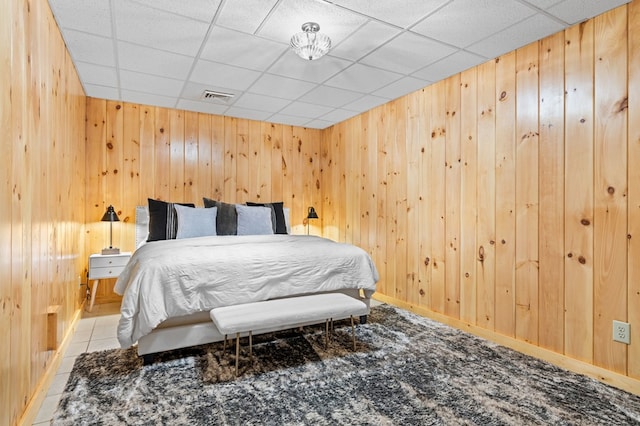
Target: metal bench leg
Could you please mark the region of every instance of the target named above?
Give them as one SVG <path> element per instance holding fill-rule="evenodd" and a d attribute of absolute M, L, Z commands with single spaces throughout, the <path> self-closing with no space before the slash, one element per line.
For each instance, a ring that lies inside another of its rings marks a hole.
<path fill-rule="evenodd" d="M 328 347 L 328 343 L 329 325 L 329 319 L 326 319 L 325 322 L 325 351 Z"/>
<path fill-rule="evenodd" d="M 355 352 L 356 348 L 355 329 L 354 322 L 354 317 L 352 316 L 350 316 L 351 320 L 352 333 L 353 341 L 353 349 Z"/>
<path fill-rule="evenodd" d="M 226 351 L 227 337 L 226 333 L 224 337 L 223 348 L 223 355 Z"/>
<path fill-rule="evenodd" d="M 240 334 L 239 331 L 236 335 L 236 350 L 235 369 L 235 376 L 237 379 L 238 374 L 238 370 L 239 354 L 239 344 Z"/>
<path fill-rule="evenodd" d="M 249 346 L 250 348 L 249 353 L 251 357 L 253 356 L 252 353 L 252 331 L 249 331 Z"/>

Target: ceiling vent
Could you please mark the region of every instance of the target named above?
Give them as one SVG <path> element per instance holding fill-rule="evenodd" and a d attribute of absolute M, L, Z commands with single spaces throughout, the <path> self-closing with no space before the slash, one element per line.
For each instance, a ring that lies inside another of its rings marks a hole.
<path fill-rule="evenodd" d="M 214 91 L 210 90 L 205 90 L 200 98 L 205 101 L 216 101 L 227 102 L 232 98 L 235 96 L 232 94 L 221 92 Z"/>

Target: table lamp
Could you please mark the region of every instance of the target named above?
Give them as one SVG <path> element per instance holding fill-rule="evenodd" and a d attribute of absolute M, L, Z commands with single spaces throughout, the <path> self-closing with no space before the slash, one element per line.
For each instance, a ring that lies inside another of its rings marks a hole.
<path fill-rule="evenodd" d="M 307 235 L 309 235 L 309 220 L 312 219 L 317 219 L 319 218 L 314 208 L 312 206 L 308 208 L 307 223 Z"/>
<path fill-rule="evenodd" d="M 113 222 L 120 221 L 112 205 L 109 205 L 106 211 L 101 220 L 101 221 L 110 223 L 110 233 L 109 248 L 102 249 L 102 255 L 120 254 L 120 249 L 112 247 L 112 238 Z"/>

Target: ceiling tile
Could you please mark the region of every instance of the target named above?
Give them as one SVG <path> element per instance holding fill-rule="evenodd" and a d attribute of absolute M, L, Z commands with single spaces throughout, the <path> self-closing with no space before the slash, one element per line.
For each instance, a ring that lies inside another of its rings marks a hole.
<path fill-rule="evenodd" d="M 263 111 L 274 113 L 279 111 L 291 102 L 290 101 L 267 96 L 249 93 L 245 93 L 234 103 L 234 107 L 253 109 Z"/>
<path fill-rule="evenodd" d="M 184 3 L 173 0 L 134 0 L 135 2 L 151 7 L 205 22 L 210 23 L 214 16 L 220 4 L 221 0 L 189 0 L 189 7 L 185 7 Z"/>
<path fill-rule="evenodd" d="M 536 11 L 515 0 L 502 0 L 498 2 L 494 0 L 455 0 L 433 14 L 412 28 L 412 31 L 462 48 L 502 30 L 533 15 Z"/>
<path fill-rule="evenodd" d="M 299 99 L 304 102 L 317 104 L 332 107 L 340 107 L 362 97 L 362 93 L 355 92 L 326 86 L 319 86 Z"/>
<path fill-rule="evenodd" d="M 200 60 L 197 63 L 191 75 L 191 81 L 219 87 L 229 88 L 233 90 L 245 90 L 261 75 L 255 71 L 223 64 Z"/>
<path fill-rule="evenodd" d="M 372 93 L 375 95 L 390 99 L 394 99 L 421 89 L 432 83 L 429 81 L 412 77 L 405 77 Z"/>
<path fill-rule="evenodd" d="M 257 35 L 284 43 L 289 44 L 291 38 L 294 34 L 302 31 L 301 26 L 308 21 L 319 23 L 321 33 L 328 35 L 331 39 L 333 44 L 338 44 L 356 29 L 367 22 L 367 18 L 344 9 L 336 7 L 326 2 L 315 0 L 281 0 L 258 31 Z"/>
<path fill-rule="evenodd" d="M 321 120 L 319 119 L 315 119 L 317 120 L 312 120 L 305 124 L 304 127 L 316 129 L 323 129 L 329 127 L 334 124 L 336 123 L 334 122 Z"/>
<path fill-rule="evenodd" d="M 116 68 L 81 62 L 76 62 L 75 65 L 82 82 L 88 84 L 94 84 L 103 86 L 118 87 L 118 80 Z"/>
<path fill-rule="evenodd" d="M 115 3 L 116 23 L 117 38 L 146 46 L 190 56 L 194 56 L 198 53 L 208 29 L 208 24 L 181 16 L 140 5 L 136 3 L 120 1 Z"/>
<path fill-rule="evenodd" d="M 259 94 L 275 96 L 281 98 L 293 100 L 298 98 L 309 91 L 317 85 L 312 83 L 295 79 L 268 74 L 264 74 L 247 90 L 250 92 Z"/>
<path fill-rule="evenodd" d="M 471 51 L 487 58 L 494 58 L 530 43 L 545 37 L 562 29 L 560 24 L 543 15 L 537 14 L 513 26 L 468 47 L 467 50 Z"/>
<path fill-rule="evenodd" d="M 212 29 L 208 40 L 200 56 L 201 58 L 213 61 L 246 68 L 258 70 L 262 70 L 274 63 L 276 59 L 289 49 L 288 45 L 257 37 L 244 33 L 219 27 Z"/>
<path fill-rule="evenodd" d="M 236 0 L 224 2 L 216 21 L 218 25 L 237 30 L 250 34 L 254 34 L 274 6 L 278 0 Z M 251 10 L 251 14 L 246 12 Z"/>
<path fill-rule="evenodd" d="M 129 90 L 121 90 L 122 96 L 122 100 L 126 102 L 137 103 L 145 105 L 156 106 L 170 108 L 175 108 L 176 102 L 175 98 L 152 94 L 145 93 Z"/>
<path fill-rule="evenodd" d="M 304 60 L 291 51 L 286 54 L 281 56 L 277 62 L 269 68 L 268 73 L 316 83 L 321 83 L 349 66 L 352 62 L 341 59 L 328 55 L 314 61 L 310 61 Z"/>
<path fill-rule="evenodd" d="M 332 108 L 324 106 L 318 105 L 302 102 L 293 102 L 279 112 L 282 114 L 296 116 L 312 118 L 318 118 L 326 114 L 332 110 Z"/>
<path fill-rule="evenodd" d="M 453 75 L 486 61 L 486 58 L 467 52 L 461 50 L 449 56 L 414 73 L 412 76 L 435 82 Z"/>
<path fill-rule="evenodd" d="M 177 108 L 185 110 L 195 111 L 205 113 L 222 115 L 230 106 L 224 105 L 213 104 L 206 102 L 202 102 L 185 99 L 180 99 L 177 104 Z"/>
<path fill-rule="evenodd" d="M 457 49 L 409 32 L 407 32 L 392 40 L 361 60 L 361 63 L 374 66 L 404 74 L 409 74 L 452 53 Z"/>
<path fill-rule="evenodd" d="M 564 0 L 523 0 L 525 1 L 533 6 L 544 10 Z"/>
<path fill-rule="evenodd" d="M 72 54 L 73 61 L 85 62 L 114 67 L 116 66 L 113 42 L 111 38 L 94 35 L 72 30 L 67 30 L 64 34 L 65 43 Z"/>
<path fill-rule="evenodd" d="M 112 37 L 110 2 L 102 0 L 49 0 L 53 12 L 59 27 L 64 28 L 77 30 L 93 34 Z"/>
<path fill-rule="evenodd" d="M 428 15 L 451 0 L 412 0 L 390 1 L 352 0 L 334 0 L 334 3 L 344 7 L 375 18 L 379 20 L 388 22 L 403 28 L 407 28 L 419 20 Z"/>
<path fill-rule="evenodd" d="M 357 112 L 362 112 L 367 111 L 382 104 L 389 102 L 390 99 L 377 96 L 370 95 L 366 95 L 361 98 L 353 102 L 342 107 L 342 108 Z"/>
<path fill-rule="evenodd" d="M 548 9 L 548 12 L 570 24 L 574 24 L 593 17 L 613 8 L 620 6 L 629 2 L 629 0 L 566 0 Z"/>
<path fill-rule="evenodd" d="M 309 118 L 293 116 L 284 114 L 277 113 L 269 117 L 269 121 L 271 122 L 288 125 L 295 126 L 307 126 L 307 123 L 311 123 L 310 122 Z"/>
<path fill-rule="evenodd" d="M 325 121 L 332 122 L 334 123 L 343 121 L 348 119 L 358 114 L 353 111 L 341 109 L 335 109 L 319 118 Z"/>
<path fill-rule="evenodd" d="M 120 73 L 120 84 L 123 89 L 134 90 L 140 92 L 148 93 L 172 97 L 178 97 L 182 89 L 183 81 L 129 71 L 121 70 Z"/>
<path fill-rule="evenodd" d="M 247 119 L 261 121 L 266 121 L 271 114 L 272 113 L 250 109 L 240 108 L 235 107 L 231 106 L 224 114 L 228 116 Z"/>
<path fill-rule="evenodd" d="M 374 50 L 379 46 L 398 34 L 401 30 L 391 26 L 375 21 L 370 21 L 364 25 L 342 42 L 331 49 L 331 55 L 350 60 L 356 60 L 360 58 Z"/>
<path fill-rule="evenodd" d="M 367 66 L 362 64 L 354 64 L 353 66 L 340 73 L 326 82 L 326 85 L 366 93 L 376 90 L 401 78 L 402 75 Z"/>
<path fill-rule="evenodd" d="M 83 86 L 85 90 L 86 95 L 90 97 L 102 99 L 115 100 L 119 100 L 120 98 L 119 92 L 117 88 L 90 84 L 84 84 Z"/>
<path fill-rule="evenodd" d="M 128 70 L 178 79 L 186 79 L 194 61 L 193 57 L 186 56 L 164 51 L 141 46 L 125 42 L 118 42 L 119 63 L 121 68 Z"/>

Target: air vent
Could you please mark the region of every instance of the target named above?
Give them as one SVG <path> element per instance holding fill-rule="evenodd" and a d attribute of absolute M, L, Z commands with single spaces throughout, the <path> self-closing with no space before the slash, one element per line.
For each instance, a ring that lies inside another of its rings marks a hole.
<path fill-rule="evenodd" d="M 218 92 L 210 90 L 205 90 L 202 95 L 201 98 L 202 100 L 209 101 L 218 100 L 216 101 L 228 102 L 232 97 L 233 99 L 234 95 L 228 93 Z"/>

